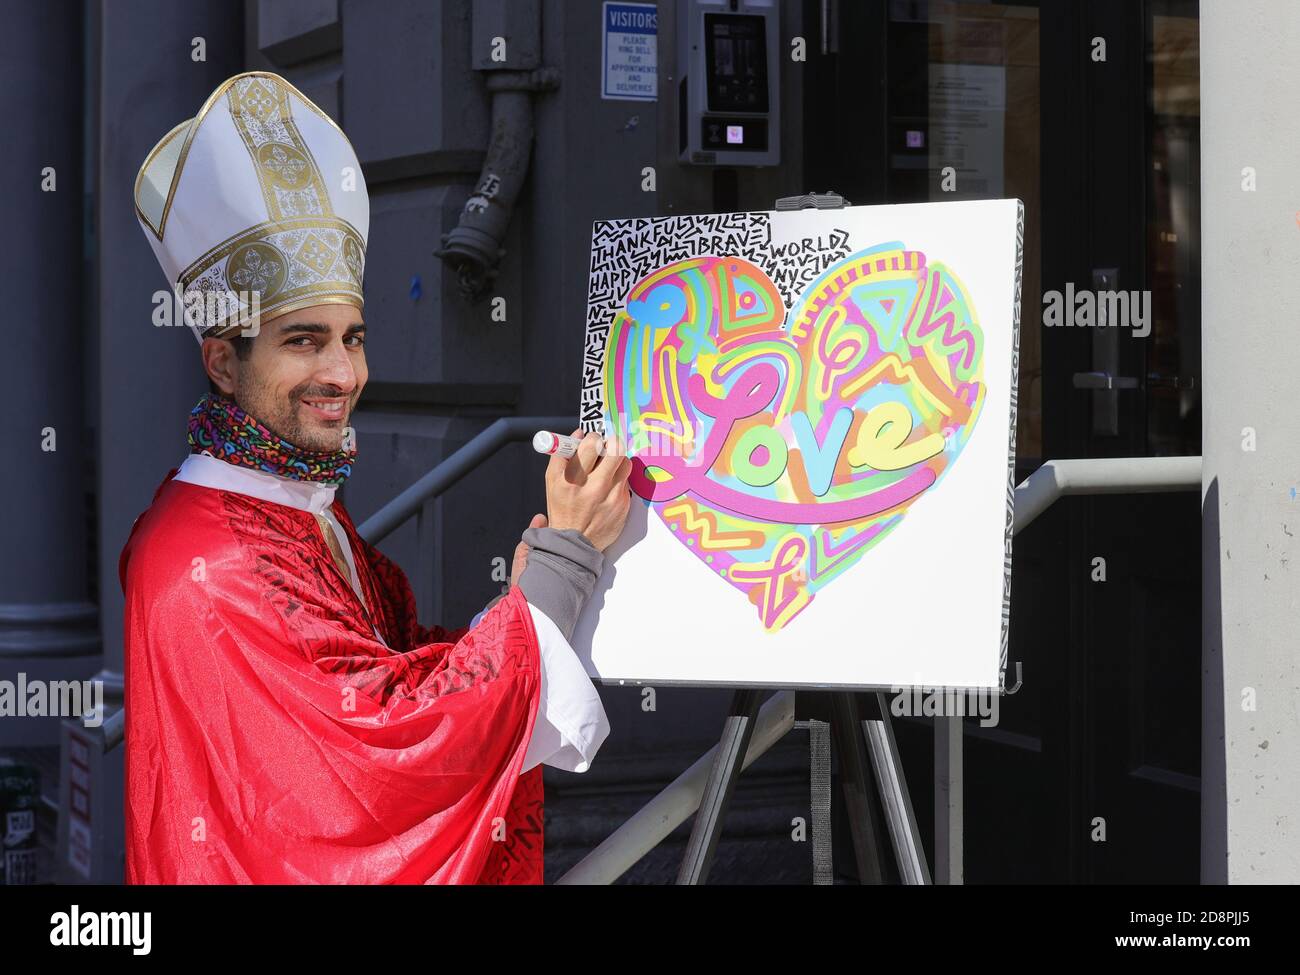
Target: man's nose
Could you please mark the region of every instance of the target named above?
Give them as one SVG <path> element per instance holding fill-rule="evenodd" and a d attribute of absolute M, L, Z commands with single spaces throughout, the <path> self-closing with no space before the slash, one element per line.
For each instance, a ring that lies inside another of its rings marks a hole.
<path fill-rule="evenodd" d="M 349 351 L 339 340 L 331 343 L 321 354 L 315 378 L 321 383 L 339 387 L 345 393 L 353 392 L 357 384 L 357 375 Z"/>

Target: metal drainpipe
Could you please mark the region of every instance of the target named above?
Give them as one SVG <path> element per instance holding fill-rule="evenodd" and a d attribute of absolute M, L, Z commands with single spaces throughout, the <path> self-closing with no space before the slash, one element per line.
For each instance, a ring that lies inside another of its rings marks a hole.
<path fill-rule="evenodd" d="M 487 73 L 486 86 L 491 95 L 491 135 L 483 168 L 474 193 L 466 202 L 456 227 L 442 237 L 443 248 L 434 253 L 456 270 L 462 296 L 476 303 L 486 295 L 497 274 L 500 260 L 505 252 L 501 245 L 509 225 L 515 201 L 527 175 L 533 135 L 533 94 L 558 87 L 559 73 L 555 69 L 540 68 L 530 71 L 495 71 Z"/>

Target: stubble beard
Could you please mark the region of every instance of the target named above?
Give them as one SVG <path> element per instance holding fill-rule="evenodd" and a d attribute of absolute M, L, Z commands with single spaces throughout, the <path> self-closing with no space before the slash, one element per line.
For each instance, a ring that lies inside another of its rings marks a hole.
<path fill-rule="evenodd" d="M 355 401 L 355 394 L 349 398 L 342 419 L 334 426 L 304 423 L 300 410 L 303 396 L 336 396 L 337 391 L 315 389 L 310 381 L 292 389 L 287 398 L 279 398 L 263 385 L 255 382 L 241 383 L 236 386 L 235 397 L 239 407 L 283 439 L 303 450 L 322 452 L 334 452 L 342 447 L 345 430 Z"/>

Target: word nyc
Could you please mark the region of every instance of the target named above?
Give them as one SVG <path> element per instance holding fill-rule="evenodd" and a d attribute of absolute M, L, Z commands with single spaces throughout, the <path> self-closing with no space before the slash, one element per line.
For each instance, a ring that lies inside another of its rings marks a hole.
<path fill-rule="evenodd" d="M 1044 292 L 1042 321 L 1045 327 L 1128 327 L 1133 329 L 1132 337 L 1141 338 L 1149 335 L 1151 327 L 1151 291 L 1075 291 L 1073 283 L 1067 282 L 1064 294 L 1055 290 Z"/>

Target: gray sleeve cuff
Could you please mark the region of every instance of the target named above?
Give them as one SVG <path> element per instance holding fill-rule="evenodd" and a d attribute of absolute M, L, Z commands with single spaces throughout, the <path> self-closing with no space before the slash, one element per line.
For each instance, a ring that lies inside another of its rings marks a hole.
<path fill-rule="evenodd" d="M 566 640 L 570 639 L 579 615 L 590 597 L 604 564 L 604 555 L 577 529 L 555 529 L 547 527 L 526 529 L 521 538 L 530 548 L 525 569 L 521 575 L 518 584 L 528 602 L 546 614 L 563 634 Z"/>

